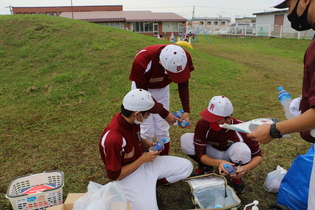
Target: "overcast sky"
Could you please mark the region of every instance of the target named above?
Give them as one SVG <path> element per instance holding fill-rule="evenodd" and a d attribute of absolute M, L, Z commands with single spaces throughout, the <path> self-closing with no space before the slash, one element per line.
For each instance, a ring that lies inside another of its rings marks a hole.
<path fill-rule="evenodd" d="M 216 17 L 220 16 L 225 17 L 229 17 L 233 20 L 237 17 L 241 18 L 244 17 L 253 17 L 253 13 L 268 11 L 272 11 L 276 10 L 268 6 L 275 0 L 152 0 L 146 1 L 142 0 L 0 0 L 0 14 L 10 14 L 9 6 L 17 7 L 48 6 L 71 6 L 71 1 L 73 6 L 92 5 L 123 5 L 123 10 L 127 11 L 134 10 L 149 10 L 153 12 L 174 12 L 188 19 L 192 18 L 194 13 L 194 17 Z"/>

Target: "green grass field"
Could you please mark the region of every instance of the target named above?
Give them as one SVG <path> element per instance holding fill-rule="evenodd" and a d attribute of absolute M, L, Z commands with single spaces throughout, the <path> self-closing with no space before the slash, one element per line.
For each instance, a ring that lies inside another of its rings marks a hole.
<path fill-rule="evenodd" d="M 142 35 L 127 31 L 75 20 L 43 15 L 35 15 L 23 16 L 0 16 L 0 163 L 1 167 L 0 186 L 0 210 L 12 209 L 10 202 L 5 196 L 10 181 L 19 176 L 51 170 L 62 170 L 65 175 L 64 198 L 70 193 L 86 192 L 89 181 L 105 184 L 110 181 L 107 177 L 98 150 L 98 143 L 101 133 L 114 114 L 119 112 L 122 99 L 129 90 L 131 84 L 128 78 L 134 56 L 141 49 L 149 45 L 168 43 L 168 41 Z M 194 40 L 193 49 L 186 49 L 191 53 L 195 67 L 190 80 L 191 119 L 193 126 L 200 118 L 199 113 L 207 106 L 210 99 L 216 95 L 224 95 L 230 99 L 234 106 L 234 117 L 245 121 L 261 117 L 272 117 L 281 120 L 285 119 L 282 107 L 277 99 L 277 86 L 284 86 L 295 98 L 301 94 L 301 85 L 304 53 L 311 40 L 271 39 L 221 39 L 211 35 L 209 44 L 205 37 L 200 35 Z M 296 156 L 305 153 L 312 146 L 300 138 L 299 134 L 291 134 L 291 138 L 276 140 L 267 145 L 261 145 L 263 152 L 263 162 L 245 176 L 246 192 L 238 197 L 242 200 L 242 207 L 254 200 L 258 200 L 260 209 L 266 209 L 271 204 L 276 202 L 277 195 L 266 192 L 262 187 L 268 172 L 275 170 L 278 164 L 288 170 Z M 190 189 L 187 183 L 181 181 L 170 186 L 157 188 L 166 202 L 165 209 L 172 210 L 188 209 L 192 207 Z M 188 157 L 180 150 L 179 137 L 186 132 L 193 132 L 193 128 L 186 130 L 173 126 L 170 130 L 172 142 L 170 154 L 183 157 Z M 181 107 L 176 84 L 171 84 L 171 111 L 178 111 Z"/>

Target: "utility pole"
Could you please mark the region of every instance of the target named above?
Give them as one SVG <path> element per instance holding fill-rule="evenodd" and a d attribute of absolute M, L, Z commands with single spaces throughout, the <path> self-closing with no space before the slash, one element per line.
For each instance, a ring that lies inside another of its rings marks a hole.
<path fill-rule="evenodd" d="M 191 29 L 193 29 L 193 23 L 194 25 L 193 21 L 194 23 L 195 13 L 195 6 L 193 6 L 192 18 L 191 25 Z"/>
<path fill-rule="evenodd" d="M 72 15 L 72 19 L 74 19 L 74 15 L 73 8 L 72 0 L 71 1 L 71 7 Z"/>
<path fill-rule="evenodd" d="M 12 6 L 8 6 L 4 8 L 9 8 L 10 10 L 10 14 L 13 15 Z"/>

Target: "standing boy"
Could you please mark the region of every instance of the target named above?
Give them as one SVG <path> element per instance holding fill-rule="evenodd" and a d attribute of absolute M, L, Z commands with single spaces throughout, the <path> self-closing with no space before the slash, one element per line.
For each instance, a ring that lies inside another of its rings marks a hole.
<path fill-rule="evenodd" d="M 164 139 L 168 140 L 161 155 L 168 155 L 170 145 L 169 124 L 174 124 L 178 120 L 185 120 L 190 123 L 189 115 L 190 111 L 188 81 L 190 77 L 190 72 L 194 70 L 192 60 L 190 54 L 180 46 L 172 44 L 165 44 L 163 45 L 155 45 L 149 46 L 139 51 L 134 60 L 129 78 L 132 82 L 132 88 L 141 88 L 149 91 L 159 106 L 158 114 L 151 114 L 146 122 L 141 125 L 141 136 L 149 141 L 153 142 L 154 136 L 158 140 Z M 173 114 L 169 112 L 170 100 L 169 85 L 172 81 L 178 84 L 178 90 L 184 112 L 181 119 L 176 118 Z"/>

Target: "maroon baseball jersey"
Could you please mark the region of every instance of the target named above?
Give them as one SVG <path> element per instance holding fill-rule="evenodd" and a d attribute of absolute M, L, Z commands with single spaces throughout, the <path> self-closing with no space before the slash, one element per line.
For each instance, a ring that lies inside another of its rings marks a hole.
<path fill-rule="evenodd" d="M 159 62 L 159 58 L 161 50 L 167 45 L 165 44 L 163 45 L 152 45 L 145 48 L 139 51 L 137 55 L 135 56 L 131 71 L 129 78 L 131 80 L 146 86 L 151 89 L 162 88 L 166 86 L 172 82 L 168 75 L 165 72 L 164 68 Z M 188 71 L 193 71 L 194 69 L 191 57 L 189 53 L 184 49 L 186 53 L 187 59 L 187 64 L 185 68 L 190 70 Z"/>
<path fill-rule="evenodd" d="M 143 152 L 143 147 L 139 144 L 141 144 L 140 131 L 140 126 L 135 124 L 131 124 L 122 117 L 120 113 L 117 113 L 113 118 L 109 125 L 105 128 L 100 139 L 99 148 L 102 159 L 105 165 L 108 178 L 112 180 L 116 180 L 120 175 L 122 166 L 123 166 L 136 160 L 141 156 Z"/>
<path fill-rule="evenodd" d="M 206 120 L 202 118 L 197 123 L 194 134 L 194 142 L 196 154 L 199 159 L 202 155 L 206 154 L 206 148 L 207 144 L 211 144 L 215 149 L 222 151 L 226 151 L 233 143 L 238 142 L 243 142 L 247 144 L 251 151 L 251 157 L 257 156 L 261 156 L 261 149 L 258 142 L 252 140 L 246 137 L 245 133 L 238 132 L 233 130 L 223 129 L 216 131 L 211 128 L 210 123 Z M 238 124 L 243 122 L 232 117 L 232 124 Z"/>
<path fill-rule="evenodd" d="M 304 74 L 303 79 L 302 94 L 302 98 L 300 106 L 301 110 L 301 113 L 303 113 L 309 109 L 315 107 L 315 55 L 315 43 L 314 38 L 312 42 L 306 52 L 304 58 Z M 315 138 L 310 135 L 310 131 L 302 131 L 304 132 L 300 132 L 301 137 L 306 141 L 315 143 Z"/>
<path fill-rule="evenodd" d="M 135 56 L 131 71 L 129 78 L 132 82 L 133 80 L 136 84 L 137 88 L 142 88 L 146 90 L 150 89 L 154 89 L 163 88 L 170 84 L 172 81 L 169 77 L 164 68 L 159 62 L 159 57 L 162 50 L 167 44 L 162 45 L 152 45 L 145 48 L 139 51 L 137 55 Z M 190 113 L 189 97 L 188 80 L 182 83 L 178 83 L 178 89 L 183 108 L 184 111 Z M 187 59 L 187 63 L 185 69 L 188 69 L 190 72 L 194 70 L 193 62 L 189 53 L 184 49 L 186 53 Z"/>

